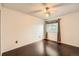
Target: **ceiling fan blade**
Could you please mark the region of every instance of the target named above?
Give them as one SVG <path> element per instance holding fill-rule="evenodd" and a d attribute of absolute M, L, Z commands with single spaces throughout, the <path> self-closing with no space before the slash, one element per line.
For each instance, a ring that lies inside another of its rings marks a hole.
<path fill-rule="evenodd" d="M 67 3 L 60 3 L 51 7 L 54 8 L 62 6 L 67 5 L 69 4 Z"/>
<path fill-rule="evenodd" d="M 47 6 L 47 3 L 42 3 L 43 6 Z"/>
<path fill-rule="evenodd" d="M 58 7 L 65 6 L 66 5 L 70 5 L 67 3 L 60 3 L 58 4 L 57 4 L 53 6 L 51 6 L 49 10 L 51 10 L 49 11 L 53 13 L 57 8 Z"/>
<path fill-rule="evenodd" d="M 44 11 L 42 10 L 34 10 L 36 11 L 27 12 L 30 13 L 38 13 Z M 45 8 L 47 5 L 47 3 L 41 3 Z"/>
<path fill-rule="evenodd" d="M 43 11 L 41 10 L 34 10 L 36 11 L 27 12 L 30 13 L 37 13 Z"/>

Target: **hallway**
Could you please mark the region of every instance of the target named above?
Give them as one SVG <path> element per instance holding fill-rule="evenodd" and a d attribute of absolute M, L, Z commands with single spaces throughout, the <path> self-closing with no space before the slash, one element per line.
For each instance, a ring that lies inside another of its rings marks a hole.
<path fill-rule="evenodd" d="M 48 40 L 44 40 L 42 41 L 38 41 L 40 42 L 33 43 L 29 45 L 15 49 L 14 50 L 3 53 L 3 56 L 79 56 L 79 48 L 71 46 L 64 44 L 58 44 L 55 42 L 53 42 Z M 37 48 L 38 48 L 38 49 L 37 50 Z"/>

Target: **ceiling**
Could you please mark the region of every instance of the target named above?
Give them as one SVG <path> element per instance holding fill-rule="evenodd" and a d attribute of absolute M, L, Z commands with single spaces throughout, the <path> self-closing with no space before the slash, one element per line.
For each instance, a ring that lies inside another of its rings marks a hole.
<path fill-rule="evenodd" d="M 21 12 L 26 13 L 33 16 L 37 17 L 41 19 L 46 19 L 50 20 L 56 17 L 57 17 L 69 14 L 77 12 L 79 12 L 79 4 L 77 3 L 69 3 L 71 4 L 65 3 L 48 3 L 45 5 L 42 4 L 44 3 L 5 3 L 1 5 L 4 7 L 5 7 L 13 9 Z M 46 17 L 43 11 L 39 12 L 39 11 L 44 9 L 46 5 L 47 6 L 51 8 L 52 8 L 51 15 L 48 17 Z"/>

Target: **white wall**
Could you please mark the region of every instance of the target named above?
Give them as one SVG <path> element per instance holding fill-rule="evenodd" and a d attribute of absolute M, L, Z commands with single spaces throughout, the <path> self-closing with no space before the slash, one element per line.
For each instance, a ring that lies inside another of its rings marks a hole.
<path fill-rule="evenodd" d="M 19 47 L 30 44 L 30 43 L 34 43 L 35 42 L 43 39 L 43 22 L 44 24 L 43 20 L 37 18 L 26 14 L 15 11 L 10 9 L 4 8 L 3 7 L 1 14 L 1 52 L 5 52 Z M 18 42 L 18 44 L 15 43 L 16 39 Z"/>
<path fill-rule="evenodd" d="M 1 54 L 1 3 L 0 5 L 0 56 Z"/>
<path fill-rule="evenodd" d="M 78 47 L 79 47 L 79 12 L 75 13 L 63 16 L 59 17 L 62 19 L 61 22 L 61 37 L 62 35 L 61 39 L 63 43 L 71 45 Z"/>

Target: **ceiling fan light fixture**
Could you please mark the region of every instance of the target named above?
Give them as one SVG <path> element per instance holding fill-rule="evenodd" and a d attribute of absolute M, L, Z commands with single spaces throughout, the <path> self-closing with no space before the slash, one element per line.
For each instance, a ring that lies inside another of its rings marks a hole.
<path fill-rule="evenodd" d="M 49 17 L 49 14 L 47 13 L 44 15 L 47 17 Z"/>
<path fill-rule="evenodd" d="M 45 9 L 43 9 L 43 12 L 46 13 L 48 11 Z"/>

